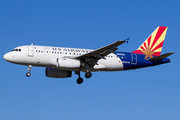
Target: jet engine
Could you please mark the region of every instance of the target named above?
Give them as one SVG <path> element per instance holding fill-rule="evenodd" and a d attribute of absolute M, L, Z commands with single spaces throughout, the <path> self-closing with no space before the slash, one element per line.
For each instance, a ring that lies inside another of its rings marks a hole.
<path fill-rule="evenodd" d="M 51 60 L 51 64 L 57 67 L 62 68 L 80 68 L 81 66 L 81 62 L 79 60 L 68 58 L 54 58 Z"/>
<path fill-rule="evenodd" d="M 47 77 L 56 78 L 62 78 L 71 77 L 72 75 L 72 71 L 58 70 L 60 69 L 53 68 L 55 69 L 47 67 L 45 71 Z"/>

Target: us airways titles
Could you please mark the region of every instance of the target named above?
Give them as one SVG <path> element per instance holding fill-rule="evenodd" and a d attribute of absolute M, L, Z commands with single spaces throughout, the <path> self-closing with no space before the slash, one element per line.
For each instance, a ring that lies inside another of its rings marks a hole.
<path fill-rule="evenodd" d="M 57 51 L 70 52 L 75 52 L 88 53 L 93 51 L 91 50 L 83 49 L 79 49 L 67 48 L 52 48 L 53 51 Z"/>

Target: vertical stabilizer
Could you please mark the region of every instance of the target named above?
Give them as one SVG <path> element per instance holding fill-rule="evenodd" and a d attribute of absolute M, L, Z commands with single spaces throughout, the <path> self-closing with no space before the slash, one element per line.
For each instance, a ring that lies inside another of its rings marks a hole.
<path fill-rule="evenodd" d="M 167 30 L 168 27 L 162 26 L 160 26 L 156 28 L 154 32 L 150 35 L 138 49 L 132 52 L 133 53 L 141 54 L 145 54 L 145 56 L 146 54 L 145 59 L 149 57 L 152 58 L 154 56 L 159 56 L 161 53 L 165 37 Z"/>

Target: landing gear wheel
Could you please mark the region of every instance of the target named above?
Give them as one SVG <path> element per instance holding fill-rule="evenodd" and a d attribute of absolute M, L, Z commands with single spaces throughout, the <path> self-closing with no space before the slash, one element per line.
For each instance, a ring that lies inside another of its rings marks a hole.
<path fill-rule="evenodd" d="M 28 77 L 32 74 L 29 72 L 25 74 L 27 75 L 26 76 Z"/>
<path fill-rule="evenodd" d="M 86 72 L 85 76 L 86 78 L 90 78 L 92 75 L 92 73 L 90 72 Z"/>
<path fill-rule="evenodd" d="M 78 85 L 79 84 L 83 83 L 83 80 L 80 76 L 77 80 Z"/>

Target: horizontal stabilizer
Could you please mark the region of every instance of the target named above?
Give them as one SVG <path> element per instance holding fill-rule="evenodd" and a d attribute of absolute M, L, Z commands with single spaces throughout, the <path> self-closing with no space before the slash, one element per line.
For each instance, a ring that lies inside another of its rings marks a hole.
<path fill-rule="evenodd" d="M 168 53 L 155 57 L 148 59 L 150 61 L 156 61 L 161 60 L 175 53 L 173 52 L 169 52 L 171 53 Z"/>

